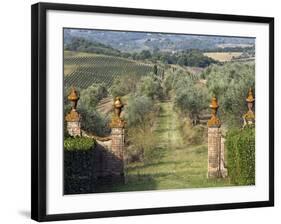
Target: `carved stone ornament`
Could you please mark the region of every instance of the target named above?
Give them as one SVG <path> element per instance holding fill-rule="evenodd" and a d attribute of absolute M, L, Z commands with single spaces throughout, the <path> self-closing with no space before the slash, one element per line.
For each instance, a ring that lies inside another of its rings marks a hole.
<path fill-rule="evenodd" d="M 217 116 L 217 111 L 219 107 L 217 100 L 218 99 L 214 96 L 212 99 L 211 104 L 209 107 L 211 108 L 211 118 L 208 120 L 208 124 L 207 122 L 208 127 L 220 127 L 221 125 L 221 123 L 218 117 Z"/>
<path fill-rule="evenodd" d="M 247 96 L 246 100 L 248 108 L 248 109 L 247 113 L 243 115 L 244 122 L 244 126 L 249 124 L 250 125 L 255 123 L 255 115 L 252 109 L 253 107 L 253 105 L 255 100 L 253 96 L 253 92 L 251 87 L 248 92 L 248 96 Z"/>
<path fill-rule="evenodd" d="M 120 97 L 116 97 L 113 104 L 114 112 L 114 114 L 111 121 L 110 126 L 112 128 L 116 127 L 116 128 L 120 127 L 118 128 L 123 128 L 125 126 L 125 122 L 123 118 L 121 118 L 121 115 L 122 109 L 124 106 L 122 102 Z"/>
<path fill-rule="evenodd" d="M 71 103 L 71 107 L 72 107 L 70 112 L 67 114 L 65 118 L 67 122 L 75 122 L 80 121 L 81 117 L 79 113 L 78 113 L 76 109 L 77 107 L 77 103 L 79 99 L 78 93 L 77 92 L 75 88 L 73 87 L 72 86 L 69 96 L 68 94 L 68 99 Z"/>

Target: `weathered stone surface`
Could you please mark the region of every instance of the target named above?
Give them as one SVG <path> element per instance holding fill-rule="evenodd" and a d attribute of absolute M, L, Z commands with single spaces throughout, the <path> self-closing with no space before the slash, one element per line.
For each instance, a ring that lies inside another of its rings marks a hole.
<path fill-rule="evenodd" d="M 119 159 L 123 161 L 124 153 L 124 129 L 122 128 L 112 128 L 111 133 L 111 140 L 112 138 L 111 149 L 112 153 Z"/>
<path fill-rule="evenodd" d="M 70 135 L 75 137 L 76 136 L 81 136 L 81 122 L 79 121 L 74 121 L 72 122 L 68 121 L 67 124 L 67 130 L 69 134 Z"/>
<path fill-rule="evenodd" d="M 226 168 L 225 167 L 225 140 L 222 136 L 221 140 L 220 157 L 220 169 L 221 177 L 225 178 L 226 176 L 227 178 L 228 173 Z"/>
<path fill-rule="evenodd" d="M 208 178 L 216 178 L 221 177 L 225 178 L 227 175 L 227 170 L 225 167 L 225 155 L 224 138 L 221 137 L 221 131 L 219 127 L 214 127 L 210 128 L 209 126 L 208 131 Z"/>
<path fill-rule="evenodd" d="M 208 178 L 216 177 L 220 177 L 220 158 L 221 138 L 221 133 L 220 128 L 216 127 L 211 127 L 213 128 L 208 128 Z"/>

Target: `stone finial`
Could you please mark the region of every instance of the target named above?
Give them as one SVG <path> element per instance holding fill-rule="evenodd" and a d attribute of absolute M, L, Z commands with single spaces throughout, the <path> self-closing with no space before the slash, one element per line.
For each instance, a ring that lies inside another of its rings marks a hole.
<path fill-rule="evenodd" d="M 220 127 L 221 125 L 221 123 L 218 117 L 217 116 L 217 111 L 219 107 L 217 100 L 218 99 L 214 96 L 213 95 L 211 103 L 209 107 L 211 108 L 211 117 L 208 121 L 207 125 L 209 126 L 207 127 Z"/>
<path fill-rule="evenodd" d="M 70 93 L 67 98 L 69 98 L 67 99 L 71 102 L 72 108 L 73 109 L 77 110 L 76 109 L 78 100 L 79 100 L 79 97 L 77 92 L 75 88 L 72 86 L 71 89 Z"/>
<path fill-rule="evenodd" d="M 124 105 L 122 102 L 120 97 L 116 97 L 113 104 L 114 112 L 114 114 L 112 118 L 110 126 L 113 127 L 121 127 L 123 128 L 125 124 L 124 120 L 121 117 L 122 107 L 123 109 Z"/>
<path fill-rule="evenodd" d="M 247 104 L 248 108 L 248 109 L 247 113 L 243 115 L 244 125 L 244 126 L 246 125 L 250 125 L 255 123 L 255 115 L 252 109 L 253 107 L 254 102 L 255 100 L 253 96 L 253 93 L 252 88 L 249 88 L 248 95 L 246 99 Z"/>
<path fill-rule="evenodd" d="M 67 98 L 68 98 L 68 99 L 71 103 L 71 107 L 72 107 L 70 112 L 66 115 L 65 119 L 67 120 L 65 121 L 71 122 L 75 122 L 80 121 L 80 114 L 77 112 L 76 107 L 77 109 L 77 105 L 79 98 L 78 94 L 75 88 L 73 87 L 72 86 L 70 93 Z"/>
<path fill-rule="evenodd" d="M 124 106 L 122 102 L 120 97 L 116 97 L 113 105 L 115 114 L 119 119 L 121 114 L 122 109 Z"/>
<path fill-rule="evenodd" d="M 253 93 L 252 88 L 249 88 L 248 95 L 246 99 L 247 102 L 249 103 L 253 103 L 254 101 Z"/>

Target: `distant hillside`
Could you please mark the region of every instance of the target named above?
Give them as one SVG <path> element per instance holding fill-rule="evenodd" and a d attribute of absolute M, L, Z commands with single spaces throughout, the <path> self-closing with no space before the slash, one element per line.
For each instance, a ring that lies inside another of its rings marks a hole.
<path fill-rule="evenodd" d="M 95 41 L 84 39 L 86 38 L 78 37 L 71 37 L 65 44 L 64 49 L 68 51 L 88 52 L 94 52 L 99 54 L 114 55 L 118 56 L 120 55 L 120 51 L 113 48 L 107 45 Z"/>
<path fill-rule="evenodd" d="M 148 64 L 126 59 L 118 57 L 86 53 L 65 51 L 64 56 L 64 77 L 65 85 L 69 86 L 73 85 L 82 89 L 86 88 L 94 83 L 104 84 L 105 86 L 110 88 L 113 82 L 117 77 L 130 74 L 134 75 L 138 75 L 142 76 L 150 74 L 153 70 L 153 64 Z"/>
<path fill-rule="evenodd" d="M 189 35 L 175 34 L 150 33 L 142 32 L 128 32 L 96 30 L 70 29 L 64 29 L 64 38 L 65 44 L 70 43 L 73 38 L 76 37 L 84 38 L 87 40 L 101 43 L 107 45 L 124 52 L 139 52 L 143 50 L 148 50 L 153 51 L 157 50 L 164 51 L 179 51 L 191 49 L 200 49 L 198 50 L 218 48 L 222 46 L 246 46 L 250 47 L 255 45 L 255 38 L 240 38 L 234 37 L 212 36 Z"/>
<path fill-rule="evenodd" d="M 206 67 L 214 63 L 218 63 L 213 59 L 206 56 L 200 51 L 196 49 L 191 49 L 184 51 L 171 52 L 157 51 L 151 52 L 148 50 L 142 50 L 141 52 L 127 53 L 122 52 L 104 44 L 93 41 L 86 40 L 85 38 L 79 37 L 75 37 L 70 40 L 64 47 L 65 51 L 90 53 L 106 55 L 115 56 L 130 59 L 137 60 L 135 61 L 143 60 L 147 60 L 154 63 L 160 61 L 165 64 L 176 64 L 188 66 L 199 67 Z M 69 74 L 69 71 L 64 72 Z M 68 66 L 68 70 L 69 70 L 70 66 Z"/>

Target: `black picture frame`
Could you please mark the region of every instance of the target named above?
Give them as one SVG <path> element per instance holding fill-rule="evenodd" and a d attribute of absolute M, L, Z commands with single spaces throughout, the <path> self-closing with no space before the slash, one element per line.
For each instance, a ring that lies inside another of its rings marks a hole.
<path fill-rule="evenodd" d="M 32 62 L 31 69 L 32 80 L 31 87 L 32 103 L 31 107 L 32 133 L 31 174 L 32 178 L 31 183 L 31 218 L 37 221 L 47 221 L 110 217 L 169 213 L 187 212 L 213 210 L 248 208 L 274 206 L 274 18 L 266 17 L 262 17 L 201 13 L 177 11 L 171 11 L 144 9 L 111 7 L 65 4 L 43 3 L 32 4 L 32 17 L 31 21 L 32 29 L 31 33 L 32 38 L 31 55 Z M 47 96 L 46 89 L 46 14 L 48 10 L 57 10 L 81 12 L 95 12 L 116 14 L 164 17 L 186 18 L 222 21 L 249 22 L 269 24 L 269 117 L 269 200 L 263 201 L 236 203 L 214 204 L 189 206 L 166 207 L 108 211 L 59 214 L 54 214 L 50 215 L 46 214 L 46 131 L 47 126 L 46 97 Z"/>

